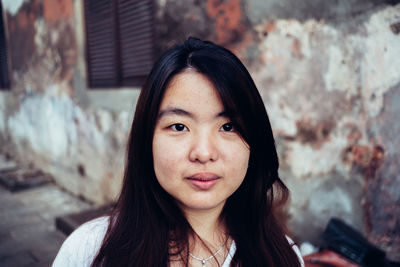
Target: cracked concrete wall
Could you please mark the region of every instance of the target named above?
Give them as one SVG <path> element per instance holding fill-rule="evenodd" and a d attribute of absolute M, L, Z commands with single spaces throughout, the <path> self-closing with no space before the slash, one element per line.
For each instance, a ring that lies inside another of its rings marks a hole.
<path fill-rule="evenodd" d="M 281 165 L 280 175 L 291 190 L 291 203 L 288 207 L 288 222 L 293 235 L 298 243 L 306 239 L 318 245 L 320 235 L 330 217 L 340 217 L 364 233 L 372 241 L 387 251 L 391 258 L 400 260 L 400 178 L 400 140 L 398 136 L 400 123 L 400 4 L 393 0 L 341 0 L 332 2 L 309 0 L 300 2 L 292 0 L 226 0 L 188 1 L 157 0 L 155 11 L 155 34 L 158 53 L 191 35 L 214 41 L 231 49 L 241 58 L 252 74 L 265 102 L 275 134 Z M 18 158 L 32 160 L 52 171 L 58 182 L 71 191 L 97 202 L 104 202 L 114 197 L 120 184 L 124 146 L 133 109 L 129 104 L 115 111 L 106 107 L 118 103 L 117 97 L 126 98 L 123 91 L 114 91 L 106 97 L 101 94 L 94 96 L 87 92 L 84 59 L 82 13 L 80 1 L 21 0 L 4 7 L 7 15 L 12 71 L 12 94 L 0 94 L 0 122 L 0 138 L 10 143 Z M 95 97 L 103 102 L 100 106 L 93 106 Z"/>
<path fill-rule="evenodd" d="M 341 217 L 366 234 L 394 257 L 399 257 L 400 237 L 399 202 L 400 181 L 392 169 L 400 170 L 395 162 L 399 156 L 398 136 L 390 128 L 400 123 L 400 102 L 386 100 L 390 94 L 394 97 L 399 93 L 400 77 L 400 45 L 400 37 L 392 28 L 400 22 L 400 5 L 393 7 L 380 8 L 349 20 L 332 23 L 310 19 L 303 22 L 292 19 L 265 21 L 257 26 L 261 36 L 267 31 L 267 36 L 261 37 L 259 42 L 260 60 L 253 71 L 269 112 L 279 146 L 283 176 L 292 190 L 292 204 L 289 209 L 291 225 L 299 239 L 308 239 L 317 243 L 318 237 L 330 216 Z M 386 183 L 395 193 L 383 188 Z"/>
<path fill-rule="evenodd" d="M 1 106 L 0 111 L 0 137 L 2 145 L 2 151 L 19 160 L 22 164 L 30 162 L 52 174 L 57 183 L 75 194 L 97 203 L 103 203 L 113 200 L 119 192 L 123 173 L 125 144 L 132 116 L 131 108 L 117 111 L 91 105 L 87 91 L 84 71 L 85 66 L 79 66 L 84 59 L 79 42 L 83 35 L 83 25 L 78 23 L 83 15 L 80 1 L 66 0 L 61 1 L 45 0 L 2 1 L 5 13 L 8 36 L 11 88 L 10 92 L 3 91 L 0 97 Z"/>

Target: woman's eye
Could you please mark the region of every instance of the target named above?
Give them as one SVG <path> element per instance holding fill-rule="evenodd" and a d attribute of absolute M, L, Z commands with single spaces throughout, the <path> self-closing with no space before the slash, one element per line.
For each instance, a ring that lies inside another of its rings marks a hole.
<path fill-rule="evenodd" d="M 174 131 L 180 132 L 182 131 L 186 131 L 187 129 L 188 128 L 184 125 L 179 123 L 175 124 L 174 124 L 168 127 Z"/>
<path fill-rule="evenodd" d="M 226 124 L 222 125 L 221 130 L 228 132 L 230 132 L 234 131 L 234 128 L 232 123 L 224 123 Z"/>

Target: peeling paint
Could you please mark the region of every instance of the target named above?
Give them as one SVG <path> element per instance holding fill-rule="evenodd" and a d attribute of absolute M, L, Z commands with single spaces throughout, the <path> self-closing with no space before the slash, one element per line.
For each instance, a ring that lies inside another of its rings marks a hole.
<path fill-rule="evenodd" d="M 7 23 L 9 30 L 9 36 L 13 36 L 8 41 L 9 45 L 8 48 L 10 56 L 10 64 L 13 70 L 17 70 L 22 73 L 28 69 L 29 61 L 26 55 L 32 56 L 35 52 L 34 45 L 34 25 L 37 9 L 36 3 L 32 2 L 29 9 L 24 5 L 14 17 L 9 17 L 10 19 Z M 22 50 L 25 53 L 21 53 Z"/>
<path fill-rule="evenodd" d="M 235 42 L 238 37 L 244 32 L 245 28 L 242 24 L 243 17 L 241 8 L 239 0 L 224 1 L 212 0 L 207 0 L 207 12 L 210 17 L 215 19 L 215 28 L 217 43 L 222 45 L 226 45 L 230 43 Z"/>
<path fill-rule="evenodd" d="M 20 8 L 21 8 L 23 4 L 28 2 L 31 0 L 2 0 L 2 5 L 5 11 L 7 11 L 10 15 L 15 16 L 18 12 Z"/>
<path fill-rule="evenodd" d="M 313 211 L 315 214 L 319 214 L 323 216 L 331 217 L 329 212 L 333 210 L 340 210 L 346 213 L 351 213 L 353 209 L 352 204 L 351 196 L 349 196 L 347 192 L 342 191 L 339 187 L 335 187 L 325 191 L 319 190 L 315 195 L 309 202 L 309 209 Z M 322 203 L 321 199 L 325 199 Z M 328 205 L 324 204 L 328 202 Z"/>
<path fill-rule="evenodd" d="M 370 152 L 369 163 L 363 170 L 365 182 L 365 199 L 364 204 L 365 218 L 368 228 L 368 237 L 376 244 L 383 248 L 394 259 L 400 259 L 400 183 L 399 175 L 400 157 L 399 146 L 400 148 L 400 123 L 400 83 L 386 91 L 383 100 L 383 104 L 384 108 L 378 116 L 369 118 L 368 123 L 368 137 L 376 143 L 374 150 Z"/>
<path fill-rule="evenodd" d="M 44 19 L 36 19 L 36 20 L 34 23 L 35 32 L 34 41 L 36 48 L 37 53 L 41 55 L 43 55 L 46 50 L 48 49 L 46 39 L 48 30 L 46 22 L 45 23 Z"/>
<path fill-rule="evenodd" d="M 342 150 L 342 147 L 347 144 L 347 140 L 341 137 L 335 137 L 337 136 L 331 138 L 330 143 L 325 143 L 318 149 L 313 148 L 308 144 L 303 144 L 296 142 L 291 142 L 287 144 L 287 152 L 283 157 L 287 163 L 295 177 L 302 178 L 311 178 L 326 174 L 335 170 L 340 170 Z"/>
<path fill-rule="evenodd" d="M 324 143 L 330 141 L 329 137 L 330 133 L 335 127 L 335 121 L 330 120 L 322 121 L 315 125 L 311 121 L 307 120 L 303 120 L 296 123 L 297 127 L 297 131 L 296 138 L 299 141 L 303 143 L 309 143 L 313 145 L 317 149 Z"/>
<path fill-rule="evenodd" d="M 400 22 L 396 22 L 398 23 L 394 23 L 390 25 L 390 27 L 393 33 L 397 35 L 398 34 L 400 33 Z"/>
<path fill-rule="evenodd" d="M 309 230 L 311 221 L 316 221 L 312 230 L 322 232 L 325 221 L 321 214 L 326 217 L 335 216 L 341 217 L 363 231 L 378 245 L 382 246 L 393 257 L 400 257 L 396 252 L 398 238 L 390 236 L 400 224 L 394 217 L 398 216 L 398 199 L 399 183 L 394 181 L 398 178 L 398 152 L 394 147 L 399 147 L 397 126 L 400 121 L 398 106 L 400 102 L 394 93 L 400 83 L 399 35 L 394 34 L 390 26 L 399 21 L 400 5 L 379 10 L 361 20 L 345 22 L 339 25 L 313 20 L 299 21 L 278 19 L 271 21 L 263 21 L 255 27 L 260 39 L 258 51 L 261 51 L 258 64 L 252 71 L 267 108 L 273 129 L 277 137 L 283 177 L 291 189 L 293 201 L 289 210 L 290 224 L 300 239 L 318 241 L 317 234 Z M 351 183 L 351 191 L 346 189 Z"/>
<path fill-rule="evenodd" d="M 351 39 L 343 42 L 346 43 L 350 43 L 344 51 L 337 46 L 333 45 L 329 47 L 329 61 L 327 70 L 324 75 L 325 85 L 327 91 L 333 91 L 335 90 L 342 91 L 349 95 L 356 95 L 359 84 L 359 79 L 354 73 L 354 65 L 351 59 L 354 53 L 354 49 L 351 45 Z"/>
<path fill-rule="evenodd" d="M 65 0 L 61 1 L 49 0 L 43 0 L 43 15 L 47 22 L 51 23 L 53 24 L 69 18 L 73 15 L 73 0 Z"/>
<path fill-rule="evenodd" d="M 361 66 L 361 78 L 364 85 L 363 100 L 364 98 L 365 109 L 369 114 L 369 116 L 373 117 L 378 115 L 383 106 L 383 95 L 386 90 L 399 82 L 400 64 L 400 45 L 394 45 L 400 43 L 400 35 L 394 35 L 390 29 L 389 25 L 399 20 L 400 9 L 400 5 L 395 6 L 397 7 L 385 9 L 372 15 L 369 21 L 365 23 L 368 36 L 363 41 L 365 44 L 365 56 Z"/>
<path fill-rule="evenodd" d="M 105 133 L 109 132 L 112 128 L 113 120 L 112 116 L 109 112 L 102 110 L 97 110 L 95 114 L 95 118 L 96 124 L 98 128 L 101 133 Z"/>
<path fill-rule="evenodd" d="M 8 131 L 13 137 L 13 143 L 19 151 L 35 155 L 35 160 L 47 161 L 46 169 L 55 175 L 59 183 L 78 195 L 82 195 L 93 201 L 100 203 L 113 199 L 119 192 L 123 173 L 124 155 L 129 127 L 129 120 L 130 114 L 123 112 L 115 116 L 111 113 L 100 109 L 93 112 L 89 112 L 76 105 L 69 95 L 65 94 L 58 84 L 47 86 L 44 95 L 34 92 L 29 95 L 22 95 L 19 100 L 20 104 L 19 109 L 11 116 L 7 118 L 7 125 Z M 85 187 L 80 182 L 82 177 L 85 177 Z"/>
<path fill-rule="evenodd" d="M 8 127 L 10 132 L 16 140 L 28 142 L 37 153 L 45 152 L 49 158 L 58 158 L 71 152 L 70 150 L 76 144 L 78 139 L 77 130 L 72 122 L 78 117 L 83 117 L 82 111 L 77 108 L 72 102 L 70 98 L 64 95 L 45 97 L 37 95 L 22 100 L 20 110 L 8 119 Z"/>
<path fill-rule="evenodd" d="M 305 0 L 301 1 L 285 0 L 270 0 L 266 1 L 258 0 L 246 0 L 247 9 L 247 15 L 255 25 L 263 19 L 274 20 L 278 18 L 285 19 L 295 19 L 301 21 L 306 21 L 311 19 L 320 20 L 325 20 L 331 23 L 337 23 L 341 21 L 348 21 L 354 19 L 355 16 L 366 13 L 378 5 L 382 5 L 391 2 L 393 5 L 398 2 L 395 0 L 391 1 L 385 0 L 366 1 L 362 0 L 340 1 L 327 1 Z M 350 24 L 352 22 L 346 22 Z"/>
<path fill-rule="evenodd" d="M 361 183 L 356 176 L 349 179 L 334 171 L 328 174 L 320 174 L 317 179 L 287 179 L 285 183 L 292 189 L 291 200 L 291 204 L 289 207 L 289 221 L 291 226 L 295 230 L 294 235 L 297 240 L 306 240 L 316 245 L 322 245 L 320 235 L 327 224 L 330 218 L 335 217 L 341 218 L 363 233 L 364 227 L 362 217 L 363 211 L 361 203 L 362 193 Z M 283 170 L 280 173 L 282 177 L 286 177 L 291 176 Z"/>

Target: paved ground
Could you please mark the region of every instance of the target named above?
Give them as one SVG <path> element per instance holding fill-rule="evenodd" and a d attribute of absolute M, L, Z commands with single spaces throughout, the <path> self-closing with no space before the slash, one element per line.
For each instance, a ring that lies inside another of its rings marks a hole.
<path fill-rule="evenodd" d="M 55 229 L 55 217 L 58 216 L 81 211 L 90 208 L 90 204 L 78 199 L 63 191 L 54 184 L 50 184 L 39 187 L 28 189 L 22 191 L 11 193 L 0 185 L 0 267 L 19 266 L 50 266 L 58 250 L 66 236 Z"/>

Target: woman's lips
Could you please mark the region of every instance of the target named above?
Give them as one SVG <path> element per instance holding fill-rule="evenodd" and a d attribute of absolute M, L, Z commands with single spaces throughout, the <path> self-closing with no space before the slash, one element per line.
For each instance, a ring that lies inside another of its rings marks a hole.
<path fill-rule="evenodd" d="M 207 190 L 213 187 L 217 182 L 220 178 L 220 177 L 215 174 L 211 173 L 199 173 L 186 178 L 188 179 L 187 180 L 195 187 L 201 190 Z"/>

